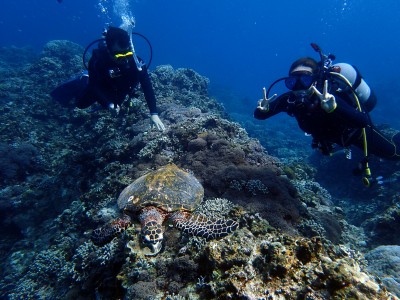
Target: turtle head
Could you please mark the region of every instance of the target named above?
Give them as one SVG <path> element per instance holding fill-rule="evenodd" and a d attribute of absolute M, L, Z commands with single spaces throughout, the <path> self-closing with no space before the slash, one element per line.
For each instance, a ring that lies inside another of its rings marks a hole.
<path fill-rule="evenodd" d="M 166 214 L 160 209 L 153 206 L 149 206 L 142 209 L 139 218 L 142 226 L 141 233 L 141 242 L 144 247 L 146 247 L 149 252 L 146 251 L 145 255 L 157 255 L 160 251 L 162 247 L 163 235 L 164 231 L 163 224 Z"/>
<path fill-rule="evenodd" d="M 141 235 L 141 241 L 144 247 L 148 248 L 150 252 L 147 252 L 144 254 L 149 255 L 157 255 L 160 251 L 162 247 L 163 235 L 163 229 L 162 225 L 154 221 L 150 221 L 148 222 L 142 226 Z"/>

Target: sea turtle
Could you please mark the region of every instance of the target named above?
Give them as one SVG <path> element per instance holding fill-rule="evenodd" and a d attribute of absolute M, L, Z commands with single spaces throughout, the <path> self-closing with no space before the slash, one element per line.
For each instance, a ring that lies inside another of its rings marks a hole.
<path fill-rule="evenodd" d="M 169 164 L 142 176 L 126 187 L 121 193 L 118 198 L 118 206 L 124 212 L 124 217 L 115 220 L 93 231 L 91 238 L 95 245 L 103 245 L 111 241 L 117 234 L 122 232 L 131 225 L 131 217 L 136 215 L 141 223 L 141 241 L 145 247 L 149 248 L 150 252 L 148 255 L 156 255 L 161 250 L 164 230 L 163 224 L 166 219 L 171 220 L 175 227 L 186 233 L 206 238 L 208 240 L 223 237 L 237 229 L 238 223 L 232 220 L 216 219 L 209 219 L 202 216 L 192 214 L 202 201 L 204 194 L 204 190 L 201 184 L 193 175 L 179 168 L 174 164 Z"/>

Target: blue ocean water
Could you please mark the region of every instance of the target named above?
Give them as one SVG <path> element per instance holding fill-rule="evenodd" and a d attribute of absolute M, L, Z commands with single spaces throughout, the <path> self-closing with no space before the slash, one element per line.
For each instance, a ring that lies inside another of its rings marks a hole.
<path fill-rule="evenodd" d="M 399 103 L 397 95 L 400 42 L 398 38 L 400 29 L 400 2 L 394 0 L 382 1 L 340 0 L 324 1 L 312 0 L 302 1 L 286 0 L 282 1 L 204 0 L 200 1 L 172 0 L 84 0 L 43 1 L 37 0 L 7 1 L 0 11 L 0 46 L 31 46 L 39 51 L 47 41 L 55 39 L 68 39 L 84 46 L 100 36 L 106 24 L 121 25 L 121 15 L 132 15 L 136 21 L 136 30 L 151 40 L 154 52 L 152 67 L 162 64 L 171 64 L 174 68 L 183 67 L 192 68 L 211 79 L 211 85 L 229 89 L 246 103 L 250 113 L 261 93 L 261 89 L 277 78 L 285 76 L 292 61 L 302 56 L 319 57 L 310 46 L 311 42 L 318 43 L 324 51 L 334 53 L 339 61 L 349 62 L 357 66 L 378 95 L 379 103 L 373 114 L 376 121 L 399 125 L 397 118 Z M 136 50 L 146 59 L 149 50 L 143 46 Z M 226 102 L 226 106 L 235 106 L 235 102 Z"/>

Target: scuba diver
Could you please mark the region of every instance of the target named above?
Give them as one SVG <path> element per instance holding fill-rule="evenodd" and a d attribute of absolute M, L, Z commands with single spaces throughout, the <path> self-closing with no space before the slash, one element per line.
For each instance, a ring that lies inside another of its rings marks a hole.
<path fill-rule="evenodd" d="M 389 134 L 379 131 L 372 123 L 369 114 L 376 104 L 377 100 L 374 94 L 355 67 L 345 63 L 333 64 L 334 55 L 324 55 L 316 43 L 310 45 L 319 53 L 321 58 L 320 62 L 308 57 L 301 58 L 292 63 L 288 77 L 281 78 L 272 83 L 268 90 L 263 89 L 263 99 L 258 101 L 258 105 L 254 112 L 254 118 L 261 120 L 269 118 L 281 112 L 285 112 L 296 119 L 300 128 L 307 134 L 312 136 L 312 149 L 318 149 L 323 155 L 331 155 L 336 151 L 343 149 L 347 156 L 351 155 L 350 146 L 353 145 L 363 150 L 364 158 L 358 169 L 362 172 L 363 166 L 365 173 L 363 183 L 367 186 L 377 182 L 382 182 L 382 177 L 372 178 L 368 163 L 368 158 L 370 154 L 390 160 L 400 160 L 400 131 L 391 130 Z M 279 96 L 275 94 L 269 98 L 268 93 L 275 84 L 283 80 L 290 91 Z"/>
<path fill-rule="evenodd" d="M 156 105 L 156 99 L 150 78 L 146 66 L 141 59 L 136 56 L 130 34 L 126 31 L 120 28 L 110 26 L 104 34 L 104 39 L 97 40 L 92 43 L 98 42 L 98 47 L 94 49 L 88 65 L 88 73 L 84 72 L 79 76 L 55 88 L 51 93 L 52 98 L 64 106 L 70 107 L 72 102 L 73 106 L 83 109 L 88 107 L 97 102 L 104 108 L 116 110 L 118 112 L 122 103 L 126 99 L 134 94 L 135 89 L 139 83 L 144 94 L 150 113 L 150 118 L 159 130 L 165 130 L 165 127 L 158 115 Z"/>

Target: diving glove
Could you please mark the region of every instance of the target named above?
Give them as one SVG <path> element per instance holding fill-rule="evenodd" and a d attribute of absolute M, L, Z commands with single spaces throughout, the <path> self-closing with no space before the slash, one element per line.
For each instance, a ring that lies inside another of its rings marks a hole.
<path fill-rule="evenodd" d="M 266 94 L 266 90 L 264 86 L 263 91 L 263 99 L 260 99 L 258 102 L 257 110 L 258 109 L 262 111 L 268 112 L 269 110 L 269 102 L 274 100 L 277 96 L 277 94 L 275 94 L 269 98 L 267 98 Z"/>
<path fill-rule="evenodd" d="M 312 86 L 312 88 L 321 101 L 321 107 L 325 112 L 330 113 L 334 111 L 336 109 L 337 105 L 335 98 L 335 96 L 329 93 L 328 92 L 328 80 L 325 80 L 322 94 L 314 87 L 316 86 Z"/>
<path fill-rule="evenodd" d="M 163 131 L 165 130 L 165 126 L 164 125 L 157 114 L 152 114 L 150 117 L 152 122 L 154 123 L 158 130 Z"/>

